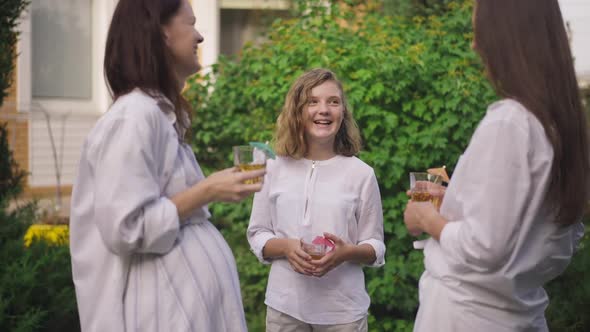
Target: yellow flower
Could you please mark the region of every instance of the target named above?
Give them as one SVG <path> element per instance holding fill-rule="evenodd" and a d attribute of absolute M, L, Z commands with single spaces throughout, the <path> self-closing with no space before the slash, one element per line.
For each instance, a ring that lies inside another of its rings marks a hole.
<path fill-rule="evenodd" d="M 48 225 L 36 224 L 30 226 L 27 231 L 24 237 L 24 243 L 26 247 L 29 247 L 33 241 L 39 240 L 39 239 L 53 245 L 69 245 L 69 227 L 66 225 Z"/>

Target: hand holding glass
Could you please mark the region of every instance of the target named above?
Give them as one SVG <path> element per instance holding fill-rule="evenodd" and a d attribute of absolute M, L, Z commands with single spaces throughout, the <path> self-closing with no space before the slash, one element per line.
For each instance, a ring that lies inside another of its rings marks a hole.
<path fill-rule="evenodd" d="M 321 235 L 318 235 L 312 238 L 313 237 L 306 237 L 304 236 L 301 240 L 302 249 L 311 256 L 312 260 L 318 260 L 322 258 L 329 250 L 334 248 L 334 244 L 332 242 Z"/>
<path fill-rule="evenodd" d="M 410 193 L 412 201 L 423 202 L 431 201 L 438 211 L 442 202 L 442 197 L 444 194 L 444 189 L 441 184 L 442 180 L 440 176 L 431 174 L 424 172 L 410 172 Z M 423 240 L 419 241 L 414 241 L 413 245 L 415 249 L 423 249 L 427 240 Z"/>
<path fill-rule="evenodd" d="M 410 172 L 410 188 L 411 198 L 413 201 L 420 202 L 431 201 L 437 209 L 439 209 L 442 201 L 441 199 L 445 189 L 441 186 L 442 180 L 440 176 L 431 174 L 424 172 Z"/>
<path fill-rule="evenodd" d="M 244 145 L 242 146 L 234 146 L 233 149 L 234 161 L 234 165 L 238 167 L 242 171 L 252 171 L 265 168 L 267 158 L 265 152 L 255 147 Z M 257 178 L 246 180 L 244 184 L 253 184 L 262 182 L 262 177 L 257 177 Z"/>

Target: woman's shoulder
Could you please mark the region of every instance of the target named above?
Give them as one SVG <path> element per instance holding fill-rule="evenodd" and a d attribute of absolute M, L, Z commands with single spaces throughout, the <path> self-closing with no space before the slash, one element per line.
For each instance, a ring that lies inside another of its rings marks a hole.
<path fill-rule="evenodd" d="M 489 106 L 484 119 L 486 122 L 501 121 L 506 121 L 518 125 L 522 125 L 530 123 L 531 121 L 536 122 L 536 117 L 522 104 L 516 100 L 507 98 L 508 99 L 503 99 L 493 103 Z"/>
<path fill-rule="evenodd" d="M 166 117 L 166 115 L 163 111 L 163 102 L 157 98 L 157 95 L 152 96 L 139 89 L 135 89 L 132 91 L 119 97 L 112 105 L 107 113 L 113 114 L 113 117 L 123 117 L 144 123 Z"/>
<path fill-rule="evenodd" d="M 121 96 L 113 103 L 109 109 L 97 122 L 87 137 L 87 143 L 88 147 L 101 145 L 107 141 L 119 132 L 134 132 L 135 142 L 139 144 L 152 144 L 151 142 L 159 137 L 166 137 L 165 133 L 170 132 L 172 135 L 174 131 L 172 125 L 166 125 L 166 123 L 171 121 L 163 111 L 156 98 L 150 96 L 138 89 L 136 89 L 131 92 Z"/>
<path fill-rule="evenodd" d="M 151 131 L 166 128 L 160 124 L 173 121 L 173 119 L 165 113 L 159 100 L 155 97 L 153 97 L 138 89 L 136 89 L 128 93 L 117 98 L 106 113 L 102 116 L 96 124 L 94 130 L 101 131 L 108 130 L 117 124 L 128 123 L 143 131 Z M 174 112 L 169 112 L 172 116 Z"/>
<path fill-rule="evenodd" d="M 501 125 L 504 130 L 513 130 L 518 131 L 527 136 L 544 133 L 544 128 L 538 118 L 521 103 L 516 100 L 507 98 L 493 103 L 489 106 L 485 116 L 477 127 L 481 129 L 488 128 L 493 128 L 490 126 Z"/>
<path fill-rule="evenodd" d="M 504 99 L 491 104 L 488 108 L 486 115 L 479 125 L 477 131 L 486 132 L 495 132 L 501 129 L 502 135 L 514 138 L 516 137 L 520 138 L 519 142 L 523 143 L 529 146 L 534 146 L 536 150 L 541 151 L 543 154 L 552 155 L 552 148 L 545 131 L 545 129 L 539 120 L 526 106 L 514 99 Z"/>

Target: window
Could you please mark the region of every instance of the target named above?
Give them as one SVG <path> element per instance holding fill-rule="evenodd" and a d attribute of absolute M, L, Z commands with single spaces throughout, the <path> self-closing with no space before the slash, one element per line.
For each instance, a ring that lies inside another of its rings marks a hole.
<path fill-rule="evenodd" d="M 31 3 L 31 50 L 32 98 L 60 98 L 83 99 L 88 100 L 92 98 L 92 6 L 90 0 L 36 0 Z"/>
<path fill-rule="evenodd" d="M 221 27 L 220 32 L 220 53 L 226 55 L 237 55 L 246 42 L 250 42 L 259 43 L 264 41 L 263 35 L 270 27 L 273 21 L 278 18 L 289 18 L 289 12 L 285 10 L 259 9 L 221 9 L 220 16 L 220 23 Z"/>

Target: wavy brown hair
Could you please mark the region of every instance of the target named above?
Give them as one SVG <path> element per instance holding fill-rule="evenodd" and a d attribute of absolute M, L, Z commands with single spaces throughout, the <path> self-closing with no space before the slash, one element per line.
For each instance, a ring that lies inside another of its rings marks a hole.
<path fill-rule="evenodd" d="M 343 120 L 340 128 L 336 135 L 334 143 L 334 152 L 339 155 L 350 156 L 357 155 L 361 148 L 361 136 L 357 125 L 353 118 L 348 106 L 341 82 L 337 78 L 335 74 L 329 70 L 321 68 L 317 68 L 309 71 L 300 76 L 293 84 L 287 94 L 283 108 L 278 118 L 274 135 L 274 146 L 277 154 L 283 156 L 288 156 L 297 159 L 305 157 L 308 151 L 308 144 L 305 135 L 304 112 L 310 98 L 312 89 L 328 81 L 334 82 L 339 88 L 341 95 L 342 104 L 344 108 Z"/>
<path fill-rule="evenodd" d="M 157 98 L 161 93 L 173 103 L 180 135 L 190 128 L 191 108 L 187 101 L 182 97 L 173 69 L 172 57 L 165 42 L 165 38 L 162 28 L 181 8 L 182 0 L 119 0 L 112 18 L 107 37 L 104 64 L 104 72 L 108 85 L 110 93 L 114 100 L 138 88 L 150 96 Z"/>
<path fill-rule="evenodd" d="M 555 205 L 558 224 L 569 225 L 578 221 L 583 214 L 588 200 L 590 179 L 589 175 L 590 165 L 588 146 L 587 119 L 582 107 L 578 84 L 576 79 L 571 51 L 559 5 L 557 0 L 477 0 L 474 13 L 475 48 L 484 62 L 488 76 L 498 94 L 506 98 L 511 98 L 521 103 L 540 121 L 553 148 L 554 156 L 548 193 L 549 202 Z"/>

